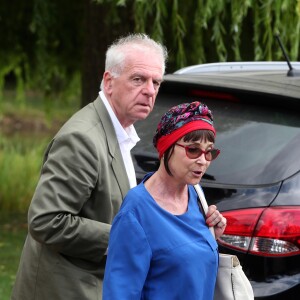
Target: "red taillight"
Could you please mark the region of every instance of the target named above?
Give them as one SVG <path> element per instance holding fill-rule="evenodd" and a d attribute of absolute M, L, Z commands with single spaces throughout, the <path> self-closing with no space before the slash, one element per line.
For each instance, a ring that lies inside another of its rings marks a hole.
<path fill-rule="evenodd" d="M 300 208 L 296 207 L 274 207 L 272 208 L 259 208 L 239 210 L 222 212 L 222 213 L 227 219 L 227 226 L 223 235 L 219 240 L 219 244 L 232 248 L 257 255 L 268 256 L 287 256 L 300 254 Z"/>
<path fill-rule="evenodd" d="M 234 102 L 240 102 L 238 98 L 235 96 L 231 94 L 223 92 L 218 92 L 214 91 L 202 90 L 192 89 L 188 91 L 188 95 L 191 96 L 195 96 L 205 98 L 211 98 L 220 100 L 224 100 Z"/>

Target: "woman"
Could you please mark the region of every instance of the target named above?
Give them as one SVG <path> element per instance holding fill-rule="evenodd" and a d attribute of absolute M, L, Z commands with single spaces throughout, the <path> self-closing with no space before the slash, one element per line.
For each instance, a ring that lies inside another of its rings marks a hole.
<path fill-rule="evenodd" d="M 219 213 L 214 205 L 210 206 L 205 219 L 198 205 L 197 195 L 192 185 L 198 184 L 213 159 L 217 157 L 220 151 L 214 148 L 215 136 L 216 132 L 213 123 L 212 113 L 207 106 L 199 102 L 193 102 L 179 105 L 172 108 L 162 117 L 153 140 L 154 145 L 159 153 L 160 163 L 159 169 L 154 173 L 148 174 L 138 186 L 130 190 L 125 198 L 121 208 L 114 220 L 110 236 L 108 254 L 104 279 L 103 299 L 115 300 L 126 299 L 165 299 L 206 300 L 213 299 L 214 286 L 216 280 L 218 264 L 218 247 L 207 226 L 213 226 L 217 239 L 221 236 L 226 226 L 226 219 Z"/>

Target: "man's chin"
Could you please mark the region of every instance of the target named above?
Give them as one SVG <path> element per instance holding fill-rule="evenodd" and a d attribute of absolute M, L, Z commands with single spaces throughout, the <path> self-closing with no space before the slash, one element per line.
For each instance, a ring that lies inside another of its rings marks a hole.
<path fill-rule="evenodd" d="M 137 114 L 136 117 L 137 120 L 143 120 L 147 118 L 151 112 L 152 111 L 148 108 L 149 109 L 145 109 Z"/>

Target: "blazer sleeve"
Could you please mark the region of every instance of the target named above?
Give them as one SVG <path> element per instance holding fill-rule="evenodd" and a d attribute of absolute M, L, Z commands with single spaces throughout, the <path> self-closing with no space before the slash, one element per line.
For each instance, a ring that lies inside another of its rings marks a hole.
<path fill-rule="evenodd" d="M 106 251 L 111 225 L 80 216 L 81 209 L 90 198 L 94 187 L 98 178 L 98 173 L 101 172 L 101 162 L 97 148 L 91 137 L 81 132 L 74 132 L 62 135 L 55 139 L 48 148 L 48 152 L 45 157 L 39 181 L 29 209 L 28 217 L 29 223 L 29 230 L 34 239 L 46 245 L 56 251 L 68 256 L 80 258 L 98 262 Z"/>
<path fill-rule="evenodd" d="M 129 213 L 125 214 L 118 214 L 113 223 L 109 243 L 108 254 L 105 271 L 103 287 L 103 300 L 113 300 L 117 299 L 130 300 L 141 299 L 143 287 L 149 270 L 152 253 L 144 231 L 140 224 L 136 219 L 133 214 Z"/>

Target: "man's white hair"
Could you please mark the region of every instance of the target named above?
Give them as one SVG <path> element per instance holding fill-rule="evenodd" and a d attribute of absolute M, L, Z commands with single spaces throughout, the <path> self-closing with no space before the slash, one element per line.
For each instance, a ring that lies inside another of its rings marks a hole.
<path fill-rule="evenodd" d="M 163 75 L 165 72 L 165 67 L 168 56 L 166 47 L 150 38 L 149 36 L 143 33 L 134 33 L 124 37 L 122 37 L 117 40 L 107 49 L 106 54 L 105 67 L 105 71 L 109 71 L 114 77 L 118 77 L 122 72 L 125 66 L 125 62 L 127 51 L 136 48 L 147 48 L 157 53 L 158 56 L 161 56 Z M 100 87 L 103 89 L 103 80 Z"/>

